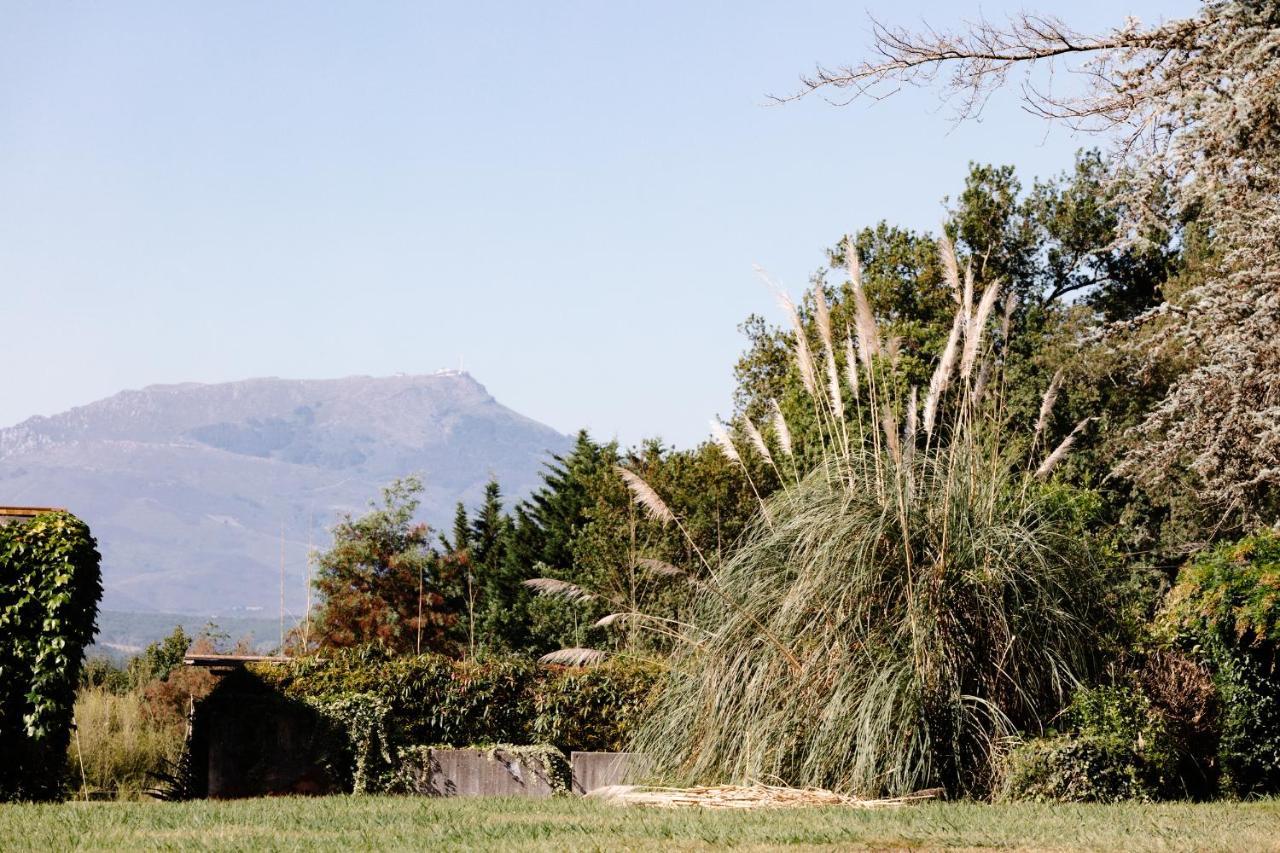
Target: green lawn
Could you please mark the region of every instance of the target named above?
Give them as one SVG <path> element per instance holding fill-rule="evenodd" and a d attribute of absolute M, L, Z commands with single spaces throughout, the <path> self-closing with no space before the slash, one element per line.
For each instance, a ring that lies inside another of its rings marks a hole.
<path fill-rule="evenodd" d="M 285 798 L 176 804 L 150 803 L 78 803 L 0 806 L 0 850 L 135 849 L 245 849 L 264 850 L 341 849 L 700 850 L 727 847 L 769 849 L 789 844 L 807 848 L 981 848 L 1078 850 L 1280 850 L 1280 800 L 1240 803 L 1093 806 L 924 804 L 893 811 L 817 809 L 738 813 L 642 810 L 567 798 L 550 800 L 510 799 L 441 800 L 387 797 L 334 797 L 313 799 Z"/>

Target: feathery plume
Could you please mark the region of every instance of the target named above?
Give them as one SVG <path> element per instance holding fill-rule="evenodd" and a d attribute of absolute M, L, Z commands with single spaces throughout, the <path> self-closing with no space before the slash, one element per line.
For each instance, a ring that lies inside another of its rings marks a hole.
<path fill-rule="evenodd" d="M 818 394 L 815 368 L 807 334 L 795 303 L 785 293 L 779 292 L 778 297 L 783 308 L 790 318 L 795 339 L 795 350 L 796 360 L 805 389 L 812 396 L 816 398 Z"/>
<path fill-rule="evenodd" d="M 814 285 L 815 320 L 822 343 L 829 353 L 833 351 L 833 338 L 830 312 L 823 283 L 819 280 Z"/>
<path fill-rule="evenodd" d="M 541 597 L 557 598 L 573 602 L 582 602 L 594 600 L 597 596 L 589 591 L 575 584 L 560 579 L 541 577 L 523 581 L 523 585 L 531 589 Z"/>
<path fill-rule="evenodd" d="M 992 365 L 992 358 L 986 357 L 981 361 L 977 376 L 974 383 L 972 394 L 972 400 L 975 405 L 980 401 L 986 389 L 987 382 L 989 381 Z"/>
<path fill-rule="evenodd" d="M 667 562 L 652 558 L 641 558 L 636 562 L 636 567 L 645 571 L 664 577 L 688 577 L 687 573 L 683 570 Z"/>
<path fill-rule="evenodd" d="M 972 266 L 972 259 L 970 258 L 966 264 L 962 293 L 962 298 L 961 302 L 966 318 L 966 325 L 972 315 L 973 304 L 974 278 Z"/>
<path fill-rule="evenodd" d="M 978 352 L 982 335 L 999 292 L 999 281 L 993 281 L 987 286 L 971 319 L 966 325 L 966 336 L 961 361 L 961 377 L 966 380 L 970 377 Z"/>
<path fill-rule="evenodd" d="M 1061 461 L 1069 452 L 1075 441 L 1077 434 L 1094 418 L 1090 417 L 1082 420 L 1076 425 L 1072 431 L 1042 463 L 1035 473 L 1036 478 L 1042 480 L 1047 478 Z"/>
<path fill-rule="evenodd" d="M 944 231 L 938 240 L 938 245 L 944 273 L 944 278 L 951 290 L 954 301 L 959 305 L 962 299 L 961 293 L 962 287 L 958 261 L 953 243 L 946 235 Z"/>
<path fill-rule="evenodd" d="M 1053 376 L 1043 397 L 1033 435 L 1032 447 L 1036 446 L 1047 425 L 1058 395 L 1063 377 L 1062 369 L 1058 369 Z"/>
<path fill-rule="evenodd" d="M 902 440 L 903 448 L 903 458 L 909 461 L 914 457 L 916 442 L 917 427 L 918 387 L 913 385 L 909 392 Z"/>
<path fill-rule="evenodd" d="M 827 391 L 831 407 L 839 421 L 844 421 L 844 406 L 840 387 L 830 313 L 823 283 L 819 280 L 815 285 L 814 294 L 816 321 L 823 346 L 827 379 Z"/>
<path fill-rule="evenodd" d="M 880 348 L 878 329 L 862 284 L 861 268 L 857 250 L 850 239 L 846 244 L 846 255 L 854 298 L 855 318 L 860 359 L 866 369 L 870 371 L 873 357 L 879 354 Z"/>
<path fill-rule="evenodd" d="M 742 460 L 738 451 L 732 439 L 724 425 L 717 420 L 712 420 L 710 423 L 714 442 L 730 460 L 741 465 Z"/>
<path fill-rule="evenodd" d="M 894 366 L 898 363 L 901 353 L 902 335 L 896 335 L 889 338 L 885 343 L 883 347 L 884 352 Z"/>
<path fill-rule="evenodd" d="M 906 416 L 904 431 L 904 440 L 909 444 L 914 442 L 917 430 L 918 388 L 913 385 L 910 389 L 908 399 L 908 406 Z"/>
<path fill-rule="evenodd" d="M 828 350 L 826 362 L 828 382 L 828 395 L 837 420 L 842 423 L 845 418 L 845 410 L 836 362 L 833 354 Z"/>
<path fill-rule="evenodd" d="M 575 667 L 584 667 L 596 664 L 604 660 L 608 656 L 604 651 L 586 648 L 568 648 L 547 653 L 539 658 L 539 663 Z"/>
<path fill-rule="evenodd" d="M 931 378 L 924 406 L 923 424 L 926 436 L 931 436 L 935 423 L 938 409 L 954 368 L 960 339 L 964 326 L 964 316 L 961 309 L 957 308 L 950 332 L 937 366 Z"/>
<path fill-rule="evenodd" d="M 743 422 L 744 428 L 752 444 L 763 459 L 772 466 L 774 463 L 771 452 L 762 434 L 749 417 L 744 417 Z"/>
<path fill-rule="evenodd" d="M 1002 318 L 1000 328 L 1000 336 L 1002 344 L 1007 344 L 1012 317 L 1018 302 L 1017 292 L 1012 290 L 1007 295 L 1003 309 Z"/>
<path fill-rule="evenodd" d="M 632 494 L 635 501 L 645 507 L 655 519 L 664 524 L 676 522 L 675 516 L 658 494 L 638 475 L 624 467 L 618 466 L 617 470 Z"/>
<path fill-rule="evenodd" d="M 636 618 L 636 614 L 627 612 L 614 612 L 606 615 L 594 623 L 593 627 L 604 628 L 627 620 Z"/>
<path fill-rule="evenodd" d="M 772 398 L 770 402 L 773 410 L 773 425 L 779 441 L 780 446 L 786 456 L 793 457 L 793 448 L 791 434 L 788 425 L 777 400 Z"/>
<path fill-rule="evenodd" d="M 860 385 L 858 365 L 852 334 L 847 332 L 844 345 L 846 361 L 845 369 L 847 381 L 852 391 L 855 402 L 860 401 Z"/>
<path fill-rule="evenodd" d="M 891 406 L 884 405 L 881 424 L 888 447 L 895 460 L 901 460 L 897 418 Z"/>

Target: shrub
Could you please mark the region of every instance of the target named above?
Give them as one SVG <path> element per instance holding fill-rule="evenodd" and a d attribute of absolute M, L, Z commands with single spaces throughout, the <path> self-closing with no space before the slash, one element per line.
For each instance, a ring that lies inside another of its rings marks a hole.
<path fill-rule="evenodd" d="M 1078 735 L 1060 735 L 1029 740 L 1017 746 L 1007 760 L 1006 778 L 1002 798 L 1012 800 L 1076 802 L 1111 802 L 1149 798 L 1149 792 L 1142 783 L 1132 751 L 1126 748 L 1117 749 L 1114 741 Z"/>
<path fill-rule="evenodd" d="M 525 657 L 497 657 L 462 662 L 438 655 L 390 657 L 375 647 L 329 652 L 324 660 L 306 659 L 278 666 L 261 666 L 255 672 L 292 698 L 307 700 L 338 700 L 357 695 L 378 696 L 386 703 L 388 716 L 402 743 L 465 745 L 500 743 L 527 743 L 533 711 L 532 694 L 537 665 Z"/>
<path fill-rule="evenodd" d="M 534 742 L 555 744 L 565 751 L 625 751 L 652 694 L 657 671 L 653 666 L 632 664 L 614 660 L 607 666 L 584 668 L 554 666 L 547 668 L 534 693 L 534 715 L 530 733 Z"/>
<path fill-rule="evenodd" d="M 67 769 L 71 786 L 83 795 L 134 798 L 144 791 L 153 792 L 156 784 L 176 769 L 183 752 L 189 712 L 194 702 L 208 695 L 218 680 L 209 671 L 180 665 L 192 640 L 179 625 L 169 637 L 153 643 L 121 668 L 102 658 L 90 659 L 82 670 L 75 708 L 76 733 L 69 746 Z M 208 637 L 201 637 L 196 643 L 208 643 Z"/>
<path fill-rule="evenodd" d="M 1266 530 L 1236 542 L 1223 544 L 1201 555 L 1183 567 L 1169 596 L 1164 615 L 1166 626 L 1182 636 L 1196 641 L 1214 637 L 1227 646 L 1249 653 L 1272 674 L 1275 670 L 1280 644 L 1280 531 Z"/>
<path fill-rule="evenodd" d="M 1280 532 L 1266 530 L 1232 543 L 1225 543 L 1205 552 L 1184 566 L 1161 614 L 1160 626 L 1169 641 L 1200 660 L 1211 672 L 1222 706 L 1217 741 L 1217 760 L 1223 792 L 1237 797 L 1280 792 Z"/>
<path fill-rule="evenodd" d="M 60 794 L 77 686 L 85 647 L 91 642 L 102 586 L 96 544 L 85 523 L 62 511 L 38 516 L 27 523 L 0 526 L 0 756 L 0 800 L 49 799 Z"/>
<path fill-rule="evenodd" d="M 1071 729 L 1068 733 L 1025 741 L 1013 749 L 1006 761 L 1003 798 L 1076 802 L 1106 802 L 1160 799 L 1178 793 L 1178 750 L 1164 720 L 1144 694 L 1127 686 L 1102 686 L 1078 691 L 1064 718 Z"/>

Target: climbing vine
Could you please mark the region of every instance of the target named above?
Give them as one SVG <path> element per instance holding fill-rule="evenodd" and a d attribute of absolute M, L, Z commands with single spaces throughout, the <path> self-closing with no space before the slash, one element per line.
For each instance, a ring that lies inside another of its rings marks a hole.
<path fill-rule="evenodd" d="M 98 550 L 86 524 L 66 512 L 50 512 L 23 523 L 0 526 L 0 757 L 0 800 L 35 800 L 55 798 L 61 790 L 67 745 L 73 718 L 75 691 L 85 647 L 91 642 L 102 589 Z"/>

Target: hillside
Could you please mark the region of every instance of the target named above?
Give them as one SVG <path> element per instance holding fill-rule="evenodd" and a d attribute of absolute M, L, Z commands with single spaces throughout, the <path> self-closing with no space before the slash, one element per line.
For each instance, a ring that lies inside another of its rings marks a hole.
<path fill-rule="evenodd" d="M 315 380 L 255 379 L 227 383 L 162 385 L 126 392 L 49 417 L 35 417 L 0 432 L 0 503 L 62 506 L 87 520 L 99 541 L 105 575 L 104 609 L 206 613 L 278 613 L 282 527 L 284 531 L 287 609 L 299 613 L 304 599 L 307 543 L 324 544 L 327 528 L 342 511 L 360 512 L 390 479 L 416 472 L 426 484 L 421 517 L 435 525 L 449 522 L 456 501 L 476 502 L 487 479 L 496 475 L 510 500 L 532 489 L 549 454 L 567 449 L 570 439 L 501 405 L 467 373 L 450 371 L 433 374 Z"/>

